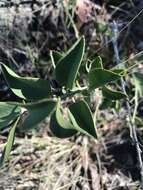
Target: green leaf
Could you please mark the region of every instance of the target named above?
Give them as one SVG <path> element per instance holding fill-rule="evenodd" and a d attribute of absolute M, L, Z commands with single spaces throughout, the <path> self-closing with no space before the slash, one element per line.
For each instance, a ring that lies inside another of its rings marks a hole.
<path fill-rule="evenodd" d="M 55 67 L 59 61 L 59 60 L 63 58 L 63 54 L 60 53 L 60 52 L 53 50 L 51 52 L 50 50 L 50 55 L 52 63 L 54 67 L 55 69 Z"/>
<path fill-rule="evenodd" d="M 91 136 L 95 138 L 97 138 L 97 136 L 94 123 L 91 111 L 88 105 L 85 101 L 82 100 L 77 102 L 69 106 L 69 111 L 70 109 L 69 115 L 72 122 L 74 126 L 74 128 L 84 134 Z"/>
<path fill-rule="evenodd" d="M 50 128 L 52 132 L 56 137 L 61 138 L 67 138 L 72 136 L 76 134 L 77 132 L 77 130 L 75 130 L 73 125 L 72 124 L 69 120 L 64 118 L 60 108 L 60 105 L 58 104 L 56 111 L 52 114 L 50 122 Z"/>
<path fill-rule="evenodd" d="M 18 118 L 14 124 L 13 127 L 12 126 L 9 132 L 8 139 L 7 137 L 7 142 L 1 157 L 0 160 L 0 167 L 3 167 L 1 166 L 5 163 L 4 162 L 8 160 L 12 147 L 14 142 L 15 132 L 18 122 L 20 118 Z"/>
<path fill-rule="evenodd" d="M 72 89 L 74 85 L 75 79 L 76 81 L 77 74 L 81 64 L 81 60 L 82 61 L 85 48 L 85 41 L 83 37 L 82 37 L 73 45 L 65 55 L 59 62 L 56 67 L 55 72 L 55 76 L 57 81 L 61 86 L 65 86 L 68 89 Z"/>
<path fill-rule="evenodd" d="M 108 27 L 108 25 L 106 23 L 98 22 L 96 24 L 96 29 L 98 33 L 105 33 L 107 31 Z"/>
<path fill-rule="evenodd" d="M 114 100 L 119 100 L 123 98 L 127 98 L 127 95 L 121 92 L 113 90 L 112 89 L 105 86 L 102 88 L 102 90 L 103 96 L 107 98 L 107 99 Z"/>
<path fill-rule="evenodd" d="M 21 130 L 23 131 L 32 129 L 34 127 L 47 117 L 53 112 L 56 105 L 56 102 L 51 100 L 42 100 L 44 101 L 40 101 L 36 103 L 32 103 L 26 104 L 21 105 L 21 107 L 23 107 L 27 109 L 28 113 L 27 117 L 26 118 L 20 127 Z"/>
<path fill-rule="evenodd" d="M 93 120 L 91 111 L 86 102 L 82 101 L 78 101 L 70 106 L 67 110 L 69 118 L 65 119 L 62 112 L 59 103 L 56 110 L 52 115 L 50 123 L 50 128 L 52 132 L 56 137 L 61 138 L 66 138 L 70 137 L 74 135 L 78 132 L 80 132 L 89 136 L 91 136 L 95 138 L 97 137 Z"/>
<path fill-rule="evenodd" d="M 90 70 L 97 69 L 95 68 L 99 68 L 103 69 L 103 67 L 102 58 L 99 56 L 97 56 L 93 61 L 91 64 L 91 66 Z"/>
<path fill-rule="evenodd" d="M 141 96 L 143 95 L 143 74 L 136 72 L 132 74 L 134 75 L 133 76 L 135 85 Z"/>
<path fill-rule="evenodd" d="M 0 102 L 0 130 L 6 127 L 12 123 L 19 115 L 21 110 L 20 108 L 14 105 L 11 105 L 5 102 Z"/>
<path fill-rule="evenodd" d="M 9 86 L 13 92 L 14 94 L 23 99 L 35 100 L 47 98 L 50 96 L 51 96 L 51 90 L 50 83 L 48 80 L 38 79 L 40 78 L 22 77 L 19 76 L 7 66 L 3 64 L 1 64 L 1 67 L 5 78 Z"/>
<path fill-rule="evenodd" d="M 111 71 L 117 74 L 124 76 L 127 72 L 127 70 L 125 69 L 111 69 Z"/>
<path fill-rule="evenodd" d="M 104 110 L 110 108 L 111 109 L 112 108 L 116 109 L 116 101 L 112 100 L 111 100 L 104 98 L 102 102 L 102 103 L 99 108 L 100 110 Z"/>
<path fill-rule="evenodd" d="M 105 69 L 93 69 L 95 70 L 91 70 L 88 75 L 89 85 L 90 90 L 94 90 L 95 89 L 103 86 L 109 83 L 117 80 L 121 78 L 121 75 Z"/>

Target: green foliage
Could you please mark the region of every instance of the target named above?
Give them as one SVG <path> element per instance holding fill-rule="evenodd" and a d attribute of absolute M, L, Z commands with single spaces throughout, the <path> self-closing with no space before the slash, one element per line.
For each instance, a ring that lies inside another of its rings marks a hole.
<path fill-rule="evenodd" d="M 119 91 L 112 90 L 111 88 L 105 86 L 105 87 L 102 88 L 102 90 L 103 96 L 107 98 L 107 99 L 114 100 L 118 100 L 123 98 L 127 98 L 127 95 Z"/>
<path fill-rule="evenodd" d="M 3 64 L 2 63 L 1 67 L 5 78 L 9 86 L 15 95 L 23 99 L 36 100 L 49 97 L 50 95 L 51 97 L 51 90 L 50 83 L 48 80 L 38 79 L 40 78 L 22 77 L 19 76 L 7 66 Z"/>
<path fill-rule="evenodd" d="M 143 74 L 136 72 L 133 74 L 134 81 L 135 83 L 135 85 L 141 96 L 143 95 Z"/>
<path fill-rule="evenodd" d="M 106 98 L 103 98 L 102 104 L 100 106 L 100 110 L 110 109 L 109 108 L 111 109 L 112 108 L 114 108 L 115 110 L 116 106 L 116 101 L 110 99 L 110 100 Z"/>
<path fill-rule="evenodd" d="M 97 88 L 101 87 L 109 83 L 120 79 L 121 77 L 121 75 L 116 73 L 115 72 L 100 68 L 92 70 L 91 70 L 88 75 L 89 84 L 89 88 L 92 90 L 93 90 Z"/>
<path fill-rule="evenodd" d="M 98 56 L 92 61 L 91 66 L 90 70 L 91 69 L 92 70 L 96 68 L 96 69 L 99 68 L 103 69 L 103 65 L 102 60 L 100 56 Z"/>
<path fill-rule="evenodd" d="M 61 138 L 64 138 L 72 136 L 78 132 L 80 132 L 87 135 L 92 137 L 97 138 L 94 122 L 92 116 L 92 114 L 88 105 L 85 101 L 77 101 L 77 102 L 70 105 L 66 110 L 67 113 L 69 118 L 67 119 L 64 118 L 63 113 L 62 111 L 61 113 L 61 107 L 59 103 L 58 105 L 55 112 L 53 114 L 51 118 L 50 128 L 54 135 Z"/>
<path fill-rule="evenodd" d="M 28 115 L 25 120 L 22 124 L 21 126 L 21 130 L 27 130 L 31 129 L 41 122 L 44 119 L 50 115 L 54 109 L 56 105 L 56 101 L 50 100 L 43 100 L 45 101 L 41 101 L 34 103 L 25 104 L 21 105 L 23 107 L 27 109 L 28 113 Z"/>
<path fill-rule="evenodd" d="M 55 68 L 58 63 L 60 59 L 62 59 L 63 56 L 60 52 L 56 51 L 50 51 L 50 55 L 53 66 Z"/>
<path fill-rule="evenodd" d="M 82 133 L 87 134 L 85 135 L 94 136 L 92 137 L 97 138 L 97 133 L 96 135 L 95 127 L 93 119 L 92 114 L 88 105 L 85 101 L 82 100 L 78 101 L 70 105 L 69 108 L 71 114 L 70 115 L 71 120 L 73 123 L 73 125 L 76 121 L 77 125 L 74 125 L 76 129 Z"/>
<path fill-rule="evenodd" d="M 55 76 L 57 81 L 61 86 L 65 86 L 68 89 L 72 89 L 74 85 L 75 79 L 76 81 L 77 74 L 79 70 L 81 63 L 81 62 L 83 58 L 85 47 L 85 41 L 83 37 L 79 39 L 65 55 L 58 63 L 56 66 L 55 71 Z"/>
<path fill-rule="evenodd" d="M 16 127 L 18 123 L 19 119 L 19 117 L 11 128 L 9 132 L 8 139 L 7 137 L 7 142 L 2 155 L 0 159 L 0 168 L 2 166 L 5 161 L 7 161 L 13 145 L 14 141 Z"/>
<path fill-rule="evenodd" d="M 53 134 L 58 137 L 61 138 L 65 138 L 70 137 L 77 133 L 78 132 L 74 129 L 74 125 L 70 122 L 70 120 L 64 118 L 63 115 L 62 111 L 61 111 L 62 109 L 60 103 L 58 103 L 56 110 L 52 115 L 51 118 L 50 124 L 50 128 Z"/>
<path fill-rule="evenodd" d="M 32 129 L 47 117 L 50 117 L 50 128 L 52 133 L 59 138 L 66 138 L 70 137 L 74 135 L 78 132 L 96 139 L 97 135 L 95 126 L 93 118 L 93 114 L 90 108 L 90 102 L 86 103 L 87 97 L 84 95 L 90 95 L 91 91 L 93 91 L 97 88 L 101 88 L 104 96 L 108 99 L 117 100 L 122 98 L 126 98 L 126 95 L 121 92 L 111 90 L 110 88 L 104 87 L 110 83 L 120 79 L 124 74 L 123 70 L 108 70 L 103 68 L 102 60 L 99 56 L 94 59 L 91 63 L 88 69 L 88 73 L 85 77 L 86 82 L 82 83 L 82 88 L 80 85 L 80 81 L 78 81 L 77 76 L 83 59 L 85 48 L 85 40 L 82 36 L 69 50 L 66 54 L 60 54 L 59 52 L 53 51 L 50 52 L 51 60 L 54 70 L 52 78 L 60 85 L 53 85 L 53 81 L 44 80 L 39 78 L 21 77 L 19 76 L 7 66 L 3 64 L 1 66 L 2 71 L 7 82 L 13 93 L 17 96 L 21 98 L 19 102 L 0 102 L 0 129 L 11 126 L 11 124 L 20 117 L 20 121 L 18 126 L 20 130 L 26 131 Z M 1 159 L 1 163 L 6 160 L 13 145 L 15 131 L 17 124 L 16 122 L 15 125 L 11 128 L 8 139 L 8 142 Z M 69 103 L 66 104 L 67 99 Z"/>
<path fill-rule="evenodd" d="M 106 23 L 98 22 L 96 24 L 96 29 L 98 33 L 105 33 L 107 31 L 108 27 L 108 25 Z"/>
<path fill-rule="evenodd" d="M 21 112 L 20 108 L 14 105 L 10 105 L 9 103 L 4 102 L 0 102 L 0 130 L 6 127 L 12 123 L 20 114 L 20 110 Z"/>

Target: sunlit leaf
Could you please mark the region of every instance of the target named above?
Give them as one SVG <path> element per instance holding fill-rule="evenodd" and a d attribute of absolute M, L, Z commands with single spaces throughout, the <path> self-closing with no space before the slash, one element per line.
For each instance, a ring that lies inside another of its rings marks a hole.
<path fill-rule="evenodd" d="M 5 78 L 9 86 L 13 92 L 14 94 L 23 99 L 36 100 L 46 98 L 50 96 L 51 94 L 51 90 L 50 83 L 48 80 L 38 79 L 40 78 L 22 77 L 19 76 L 7 66 L 3 64 L 1 64 L 1 67 Z"/>
<path fill-rule="evenodd" d="M 75 79 L 76 81 L 77 74 L 81 64 L 81 60 L 82 61 L 85 48 L 85 41 L 83 37 L 82 37 L 73 45 L 65 55 L 59 62 L 56 67 L 55 72 L 55 76 L 57 81 L 61 86 L 65 86 L 68 89 L 72 89 L 74 85 Z"/>
<path fill-rule="evenodd" d="M 18 107 L 14 105 L 11 105 L 5 102 L 0 102 L 0 129 L 2 129 L 6 127 L 12 123 L 18 116 L 20 113 L 21 109 Z"/>
<path fill-rule="evenodd" d="M 24 130 L 29 130 L 36 126 L 38 124 L 47 117 L 54 111 L 56 104 L 56 102 L 52 100 L 43 100 L 45 101 L 41 101 L 34 103 L 24 104 L 20 106 L 26 108 L 28 112 L 27 116 L 24 121 L 20 127 L 20 129 L 26 131 Z"/>
<path fill-rule="evenodd" d="M 75 130 L 73 125 L 72 124 L 68 119 L 69 118 L 65 118 L 64 119 L 63 114 L 61 111 L 60 104 L 58 104 L 56 111 L 52 114 L 50 122 L 50 128 L 52 132 L 56 137 L 61 138 L 67 138 L 72 136 L 77 133 L 77 130 Z"/>
<path fill-rule="evenodd" d="M 93 137 L 96 138 L 97 138 L 97 136 L 94 123 L 93 119 L 92 114 L 88 105 L 85 101 L 82 100 L 77 102 L 69 106 L 69 111 L 70 109 L 69 115 L 72 122 L 75 128 L 82 133 Z"/>
<path fill-rule="evenodd" d="M 89 88 L 92 90 L 96 89 L 97 88 L 101 87 L 109 83 L 117 80 L 121 78 L 121 75 L 119 74 L 117 74 L 109 70 L 103 69 L 93 69 L 95 70 L 91 70 L 88 75 L 89 84 Z"/>

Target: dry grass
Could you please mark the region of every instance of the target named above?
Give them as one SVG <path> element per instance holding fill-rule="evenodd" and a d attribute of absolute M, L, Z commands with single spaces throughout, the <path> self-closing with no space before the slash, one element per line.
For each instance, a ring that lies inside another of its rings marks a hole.
<path fill-rule="evenodd" d="M 68 140 L 60 140 L 52 137 L 48 137 L 40 138 L 32 137 L 32 140 L 24 139 L 16 139 L 16 144 L 17 148 L 12 152 L 12 156 L 9 162 L 6 167 L 4 167 L 1 173 L 1 178 L 0 187 L 4 186 L 6 190 L 8 186 L 8 180 L 14 190 L 14 187 L 18 189 L 23 188 L 33 188 L 32 185 L 36 189 L 42 190 L 46 189 L 47 190 L 51 189 L 54 190 L 62 190 L 71 188 L 73 190 L 78 189 L 78 185 L 81 186 L 89 186 L 89 181 L 87 172 L 89 165 L 88 151 L 87 147 L 84 143 L 79 145 Z M 97 174 L 97 168 L 94 173 L 95 177 L 99 177 L 95 175 Z M 99 183 L 99 179 L 96 179 L 96 184 Z M 93 166 L 92 170 L 97 167 Z M 17 179 L 19 178 L 19 180 L 14 180 L 14 178 Z"/>
<path fill-rule="evenodd" d="M 126 155 L 124 151 L 119 153 L 119 158 L 122 155 L 120 159 L 125 159 L 126 161 L 121 168 L 117 166 L 119 163 L 114 154 L 114 146 L 120 145 L 119 141 L 121 141 L 121 132 L 115 137 L 111 140 L 111 137 L 114 133 L 112 128 L 112 132 L 108 131 L 107 139 L 102 139 L 98 143 L 86 137 L 78 136 L 73 139 L 60 140 L 56 138 L 52 137 L 37 137 L 33 135 L 31 139 L 25 138 L 26 139 L 16 138 L 15 146 L 12 152 L 10 160 L 0 172 L 0 188 L 1 190 L 4 186 L 4 190 L 14 190 L 12 189 L 21 190 L 29 189 L 38 190 L 68 190 L 66 189 L 75 190 L 99 190 L 128 189 L 133 190 L 137 188 L 140 183 L 133 181 L 131 175 L 124 174 L 124 167 L 128 166 L 128 164 L 132 158 L 132 155 L 128 154 L 128 149 Z M 113 152 L 108 153 L 108 149 L 112 149 L 113 147 Z M 123 144 L 123 148 L 127 143 Z M 115 144 L 115 139 L 117 140 Z"/>

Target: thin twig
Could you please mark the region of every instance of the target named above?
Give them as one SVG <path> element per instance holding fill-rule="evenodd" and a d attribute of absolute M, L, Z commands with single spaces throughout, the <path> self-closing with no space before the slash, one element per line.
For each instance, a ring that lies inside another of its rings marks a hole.
<path fill-rule="evenodd" d="M 140 16 L 143 12 L 143 8 L 134 16 L 136 17 L 134 17 L 120 30 L 117 34 L 117 38 L 119 38 L 120 34 L 124 32 L 125 32 L 126 29 Z M 110 40 L 106 42 L 99 48 L 94 52 L 97 53 L 104 48 L 107 47 L 108 43 L 109 45 L 111 41 L 112 42 L 113 39 Z"/>
<path fill-rule="evenodd" d="M 140 169 L 141 181 L 141 189 L 143 190 L 143 163 L 141 153 L 142 153 L 140 147 L 140 146 L 137 135 L 135 122 L 133 118 L 135 117 L 133 116 L 132 118 L 131 108 L 129 100 L 127 100 L 126 103 L 128 118 L 128 124 L 130 128 L 130 132 L 133 143 L 135 144 L 137 156 Z M 118 27 L 115 21 L 112 24 L 112 29 L 114 36 L 112 40 L 115 56 L 116 65 L 117 64 L 121 63 L 120 62 L 119 52 L 117 39 L 118 35 Z M 123 78 L 121 78 L 121 86 L 124 93 L 127 94 L 125 86 L 125 82 Z"/>

